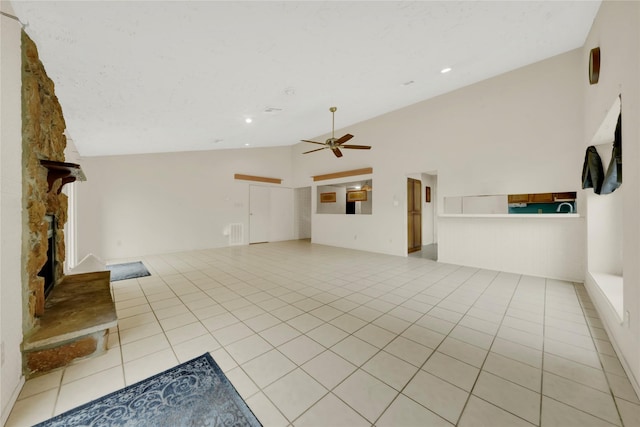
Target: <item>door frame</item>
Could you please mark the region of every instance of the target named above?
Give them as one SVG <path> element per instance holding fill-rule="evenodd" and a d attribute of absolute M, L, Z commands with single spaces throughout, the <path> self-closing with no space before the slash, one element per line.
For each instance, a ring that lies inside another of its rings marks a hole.
<path fill-rule="evenodd" d="M 249 185 L 249 244 L 264 243 L 269 241 L 270 202 L 270 189 L 268 186 L 256 185 Z M 262 225 L 265 229 L 261 231 L 260 235 L 266 237 L 263 239 L 254 237 L 257 235 L 255 227 L 261 224 L 257 224 L 257 218 L 254 214 L 254 209 L 261 209 L 265 210 L 257 213 L 262 214 L 265 219 Z M 262 192 L 261 196 L 266 196 L 266 206 L 258 206 L 259 202 L 256 196 L 254 198 L 254 191 L 258 191 Z"/>
<path fill-rule="evenodd" d="M 407 217 L 407 242 L 406 246 L 408 254 L 419 251 L 422 249 L 422 184 L 422 180 L 417 179 L 410 177 L 406 177 L 407 187 L 407 207 L 406 211 Z M 409 247 L 412 240 L 409 236 L 417 237 L 418 245 L 414 245 Z M 415 207 L 416 197 L 418 201 L 416 210 Z M 412 221 L 408 220 L 410 216 L 414 217 Z M 410 209 L 413 205 L 414 209 Z M 417 216 L 418 221 L 415 220 Z"/>

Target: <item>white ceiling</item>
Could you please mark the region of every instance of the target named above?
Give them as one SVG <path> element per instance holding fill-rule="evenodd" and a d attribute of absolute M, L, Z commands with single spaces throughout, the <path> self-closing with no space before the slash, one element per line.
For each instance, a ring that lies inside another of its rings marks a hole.
<path fill-rule="evenodd" d="M 13 9 L 39 47 L 40 56 L 53 82 L 66 119 L 67 133 L 83 156 L 200 150 L 291 145 L 302 139 L 316 138 L 331 131 L 330 106 L 337 106 L 336 129 L 353 124 L 582 46 L 600 5 L 600 1 L 354 1 L 313 2 L 229 1 L 13 1 Z M 446 75 L 439 72 L 446 66 L 454 69 Z M 251 124 L 244 123 L 247 117 L 254 118 Z"/>

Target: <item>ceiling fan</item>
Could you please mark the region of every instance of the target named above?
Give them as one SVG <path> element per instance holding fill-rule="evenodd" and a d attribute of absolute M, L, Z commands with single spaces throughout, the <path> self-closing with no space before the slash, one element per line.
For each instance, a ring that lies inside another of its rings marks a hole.
<path fill-rule="evenodd" d="M 350 149 L 371 149 L 371 146 L 359 145 L 345 145 L 344 143 L 353 138 L 353 135 L 347 134 L 337 139 L 334 136 L 334 118 L 337 107 L 330 107 L 329 111 L 332 113 L 332 129 L 331 138 L 327 139 L 324 143 L 308 140 L 303 140 L 301 141 L 320 145 L 324 145 L 324 147 L 302 153 L 302 154 L 306 154 L 326 149 L 331 149 L 336 157 L 342 157 L 343 155 L 339 148 Z"/>

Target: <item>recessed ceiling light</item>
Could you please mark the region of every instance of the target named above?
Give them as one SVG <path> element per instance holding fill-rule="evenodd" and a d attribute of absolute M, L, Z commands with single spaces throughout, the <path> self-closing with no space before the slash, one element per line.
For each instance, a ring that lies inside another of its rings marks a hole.
<path fill-rule="evenodd" d="M 248 117 L 246 119 L 245 117 L 245 122 L 248 123 L 252 123 L 252 118 Z"/>
<path fill-rule="evenodd" d="M 250 143 L 246 143 L 243 145 L 247 146 L 250 146 Z"/>
<path fill-rule="evenodd" d="M 443 68 L 440 72 L 443 74 L 445 74 L 453 70 L 451 69 L 453 68 L 447 67 L 445 68 Z"/>

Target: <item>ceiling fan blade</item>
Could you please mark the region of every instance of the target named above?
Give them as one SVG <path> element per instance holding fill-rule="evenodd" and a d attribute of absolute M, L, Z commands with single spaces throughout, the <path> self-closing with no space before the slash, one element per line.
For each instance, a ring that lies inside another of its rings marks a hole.
<path fill-rule="evenodd" d="M 357 149 L 371 149 L 371 146 L 357 145 L 341 145 L 340 148 Z"/>
<path fill-rule="evenodd" d="M 310 151 L 304 152 L 301 154 L 306 154 L 318 151 L 323 150 L 327 148 L 328 148 L 330 147 L 325 147 L 323 148 L 315 149 Z"/>
<path fill-rule="evenodd" d="M 325 143 L 315 142 L 317 141 L 305 140 L 301 140 L 302 142 L 315 143 L 313 144 L 325 145 Z"/>
<path fill-rule="evenodd" d="M 340 149 L 336 147 L 337 148 L 332 148 L 332 150 L 336 157 L 338 157 L 338 158 L 343 156 L 343 155 L 340 150 Z"/>
<path fill-rule="evenodd" d="M 335 144 L 340 145 L 346 142 L 352 138 L 353 138 L 353 135 L 349 134 L 347 134 L 343 136 L 335 141 Z"/>

